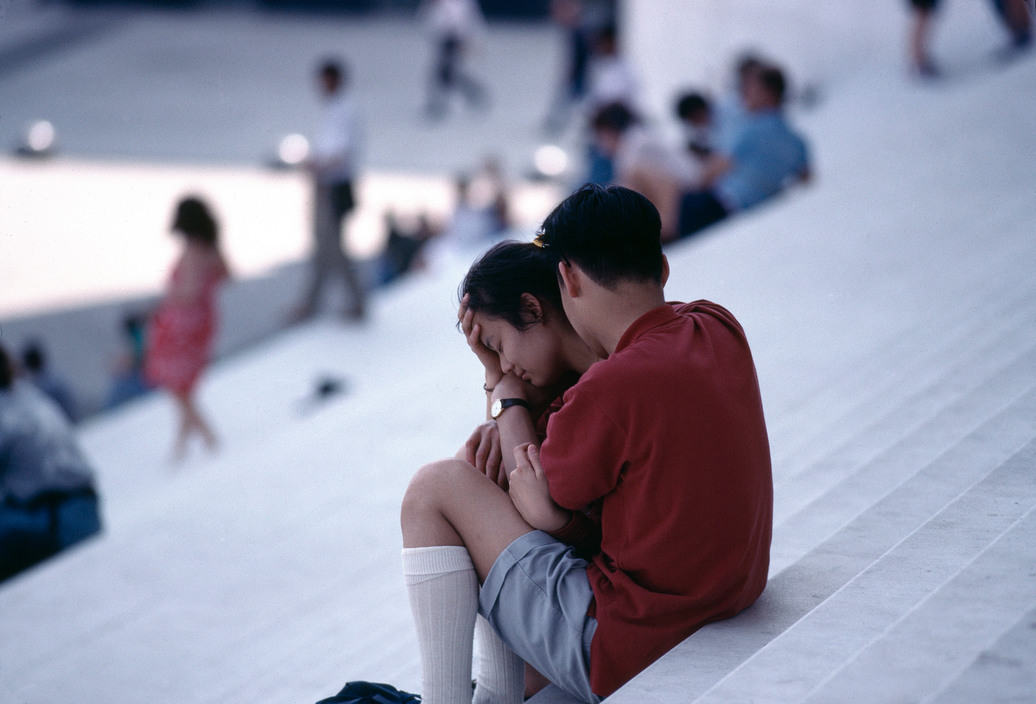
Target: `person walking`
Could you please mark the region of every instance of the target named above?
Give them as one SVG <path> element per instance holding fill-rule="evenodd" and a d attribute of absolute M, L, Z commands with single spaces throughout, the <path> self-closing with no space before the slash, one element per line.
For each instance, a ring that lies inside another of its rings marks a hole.
<path fill-rule="evenodd" d="M 460 92 L 472 107 L 483 108 L 489 103 L 486 88 L 462 67 L 465 56 L 480 38 L 484 30 L 484 18 L 480 8 L 474 0 L 427 0 L 420 9 L 433 40 L 435 55 L 425 112 L 430 119 L 437 120 L 446 116 L 451 92 Z"/>
<path fill-rule="evenodd" d="M 346 288 L 347 301 L 343 314 L 348 320 L 360 320 L 366 315 L 366 289 L 354 263 L 342 245 L 342 225 L 345 218 L 355 207 L 355 180 L 360 138 L 358 111 L 348 92 L 348 73 L 344 63 L 332 59 L 322 63 L 318 71 L 318 81 L 323 100 L 322 126 L 315 140 L 313 154 L 307 165 L 313 181 L 313 232 L 314 246 L 310 279 L 301 303 L 292 314 L 293 321 L 298 322 L 312 317 L 318 308 L 322 292 L 330 276 L 339 274 Z"/>
<path fill-rule="evenodd" d="M 218 245 L 218 226 L 207 205 L 197 197 L 186 197 L 177 204 L 172 230 L 183 238 L 184 248 L 171 273 L 165 295 L 152 319 L 149 331 L 144 372 L 147 382 L 170 392 L 174 397 L 179 413 L 179 424 L 172 457 L 177 462 L 185 457 L 190 436 L 198 434 L 211 451 L 218 444 L 215 434 L 200 412 L 194 400 L 194 392 L 201 375 L 208 363 L 217 326 L 216 294 L 219 287 L 229 276 L 229 269 Z"/>

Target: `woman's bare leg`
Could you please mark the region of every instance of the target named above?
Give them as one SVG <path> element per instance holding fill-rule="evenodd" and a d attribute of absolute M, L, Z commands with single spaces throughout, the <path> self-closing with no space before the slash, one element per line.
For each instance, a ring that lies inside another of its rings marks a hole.
<path fill-rule="evenodd" d="M 217 445 L 217 439 L 210 427 L 201 415 L 190 392 L 176 392 L 175 397 L 180 414 L 179 430 L 174 448 L 174 459 L 181 460 L 186 456 L 187 444 L 192 433 L 197 432 L 202 438 L 206 446 L 210 451 L 215 449 Z"/>
<path fill-rule="evenodd" d="M 424 466 L 415 474 L 403 498 L 401 516 L 403 540 L 403 567 L 421 655 L 423 692 L 428 702 L 472 702 L 471 677 L 472 649 L 478 602 L 479 582 L 483 582 L 497 557 L 511 542 L 532 529 L 522 518 L 506 493 L 471 464 L 461 459 L 450 459 Z M 476 700 L 521 701 L 523 684 L 517 659 L 512 653 L 505 664 L 508 675 L 489 683 L 509 691 L 489 693 L 481 682 L 475 693 Z"/>
<path fill-rule="evenodd" d="M 526 663 L 525 670 L 525 697 L 531 697 L 552 683 L 547 678 L 531 666 Z"/>

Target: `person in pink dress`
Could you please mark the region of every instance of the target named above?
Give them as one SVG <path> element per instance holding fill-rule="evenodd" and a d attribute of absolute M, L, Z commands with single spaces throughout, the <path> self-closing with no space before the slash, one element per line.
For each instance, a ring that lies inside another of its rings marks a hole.
<path fill-rule="evenodd" d="M 171 230 L 184 238 L 184 247 L 171 272 L 163 299 L 152 317 L 149 331 L 144 373 L 148 382 L 169 391 L 175 399 L 179 413 L 179 427 L 174 446 L 174 459 L 179 460 L 185 456 L 190 436 L 196 432 L 211 451 L 216 445 L 216 435 L 200 413 L 193 396 L 196 385 L 209 360 L 218 320 L 216 298 L 219 287 L 229 276 L 229 269 L 218 245 L 218 226 L 207 205 L 198 198 L 188 197 L 178 202 Z"/>

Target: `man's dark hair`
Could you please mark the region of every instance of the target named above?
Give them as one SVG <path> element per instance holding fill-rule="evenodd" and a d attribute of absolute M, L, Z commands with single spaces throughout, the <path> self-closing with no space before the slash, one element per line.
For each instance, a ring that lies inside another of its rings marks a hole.
<path fill-rule="evenodd" d="M 619 31 L 616 24 L 609 22 L 600 27 L 596 33 L 595 39 L 598 45 L 602 43 L 614 48 L 617 44 Z"/>
<path fill-rule="evenodd" d="M 639 122 L 637 115 L 624 103 L 618 101 L 604 105 L 594 115 L 591 121 L 592 128 L 596 130 L 610 130 L 620 134 Z"/>
<path fill-rule="evenodd" d="M 15 370 L 11 359 L 4 347 L 0 344 L 0 390 L 5 390 L 11 388 L 15 374 Z"/>
<path fill-rule="evenodd" d="M 347 69 L 344 63 L 338 59 L 330 58 L 324 60 L 320 63 L 318 73 L 322 78 L 333 81 L 337 85 L 343 85 L 347 80 L 348 76 Z"/>
<path fill-rule="evenodd" d="M 735 63 L 735 70 L 739 81 L 744 81 L 752 73 L 765 67 L 767 63 L 763 58 L 751 52 L 747 52 L 738 57 Z"/>
<path fill-rule="evenodd" d="M 774 98 L 778 105 L 783 104 L 786 91 L 786 80 L 783 73 L 779 68 L 772 66 L 761 68 L 757 75 L 757 79 L 768 93 Z"/>
<path fill-rule="evenodd" d="M 556 273 L 556 261 L 535 244 L 506 241 L 494 246 L 486 252 L 471 266 L 460 287 L 459 294 L 462 299 L 467 294 L 469 310 L 489 317 L 503 319 L 518 330 L 525 330 L 541 320 L 534 318 L 521 301 L 522 294 L 528 293 L 539 300 L 545 316 L 564 315 Z"/>
<path fill-rule="evenodd" d="M 612 288 L 622 280 L 662 282 L 663 258 L 660 236 L 661 225 L 658 211 L 646 197 L 630 189 L 618 186 L 603 186 L 591 183 L 583 186 L 557 206 L 544 222 L 538 240 L 554 259 L 576 265 L 599 285 Z"/>
<path fill-rule="evenodd" d="M 23 348 L 22 357 L 22 364 L 25 369 L 34 373 L 43 370 L 46 364 L 46 355 L 41 344 L 37 342 L 30 342 Z"/>
<path fill-rule="evenodd" d="M 685 121 L 697 115 L 706 114 L 710 112 L 710 106 L 708 101 L 702 93 L 692 91 L 682 94 L 678 99 L 675 106 L 675 111 L 678 118 Z"/>

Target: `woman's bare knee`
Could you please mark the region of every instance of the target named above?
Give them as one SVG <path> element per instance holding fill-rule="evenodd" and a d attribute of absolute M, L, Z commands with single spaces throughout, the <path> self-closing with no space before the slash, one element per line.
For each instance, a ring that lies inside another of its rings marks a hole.
<path fill-rule="evenodd" d="M 455 482 L 455 474 L 469 466 L 461 460 L 447 459 L 425 465 L 418 470 L 411 479 L 404 495 L 401 508 L 401 524 L 405 547 L 464 544 L 445 516 L 444 495 Z"/>

